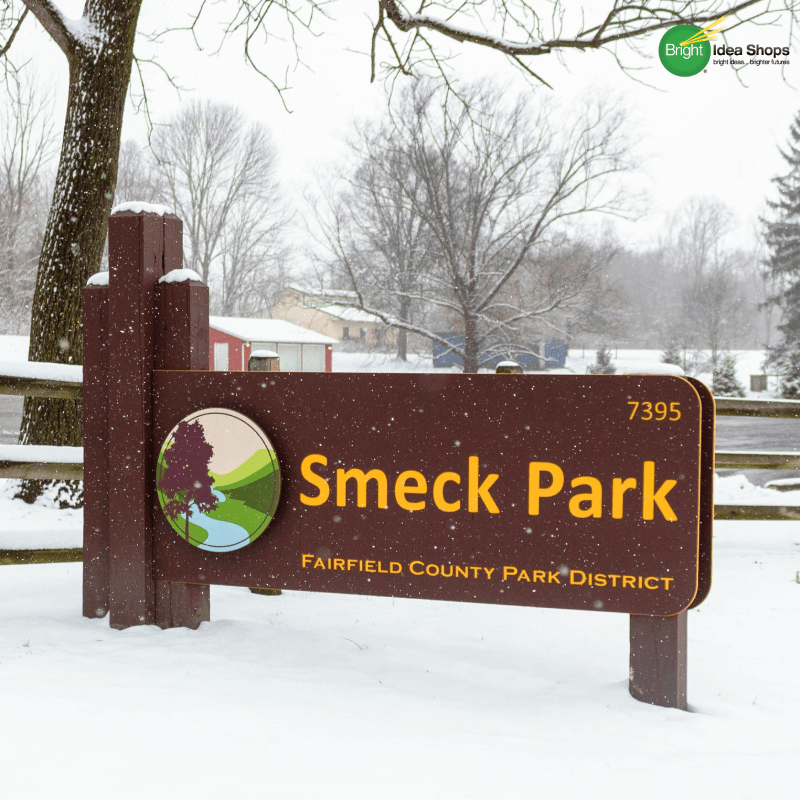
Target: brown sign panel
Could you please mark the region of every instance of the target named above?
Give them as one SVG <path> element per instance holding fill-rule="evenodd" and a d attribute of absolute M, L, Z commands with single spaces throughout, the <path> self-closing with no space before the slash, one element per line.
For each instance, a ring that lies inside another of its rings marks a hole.
<path fill-rule="evenodd" d="M 155 372 L 154 407 L 156 451 L 182 419 L 205 408 L 229 409 L 245 415 L 268 435 L 280 465 L 281 499 L 269 528 L 249 546 L 230 552 L 205 552 L 177 536 L 154 499 L 154 571 L 157 580 L 253 586 L 660 615 L 673 615 L 689 607 L 698 593 L 701 494 L 701 399 L 689 381 L 671 376 L 546 376 Z"/>

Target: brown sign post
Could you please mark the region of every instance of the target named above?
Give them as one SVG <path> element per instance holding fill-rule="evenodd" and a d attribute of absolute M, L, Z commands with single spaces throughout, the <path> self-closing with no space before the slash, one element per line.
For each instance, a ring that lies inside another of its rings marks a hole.
<path fill-rule="evenodd" d="M 207 289 L 191 282 L 157 283 L 166 270 L 177 265 L 174 218 L 127 214 L 111 218 L 111 283 L 107 302 L 88 286 L 86 324 L 99 332 L 87 338 L 87 376 L 109 374 L 109 491 L 104 495 L 101 470 L 87 471 L 87 494 L 97 505 L 88 514 L 85 613 L 95 615 L 108 591 L 112 626 L 152 623 L 195 626 L 208 617 L 208 583 L 619 612 L 631 615 L 631 695 L 648 703 L 686 707 L 686 610 L 704 599 L 710 589 L 713 457 L 713 399 L 702 384 L 671 376 L 411 375 L 207 372 Z M 104 459 L 102 394 L 86 417 L 87 445 Z M 180 490 L 184 472 L 197 488 Z M 110 331 L 108 346 L 100 346 L 103 329 Z"/>
<path fill-rule="evenodd" d="M 152 536 L 153 502 L 152 384 L 154 369 L 208 369 L 208 288 L 195 281 L 158 283 L 164 275 L 182 267 L 182 221 L 171 215 L 125 212 L 111 216 L 109 223 L 109 284 L 89 285 L 84 291 L 85 372 L 84 441 L 86 508 L 84 527 L 84 615 L 101 617 L 110 610 L 112 627 L 157 623 L 163 627 L 196 627 L 209 617 L 209 590 L 207 585 L 153 582 Z"/>

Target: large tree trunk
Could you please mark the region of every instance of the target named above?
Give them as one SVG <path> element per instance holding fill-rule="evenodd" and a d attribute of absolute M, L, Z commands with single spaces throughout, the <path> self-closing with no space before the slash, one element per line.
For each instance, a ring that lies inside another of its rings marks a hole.
<path fill-rule="evenodd" d="M 398 329 L 397 352 L 397 359 L 403 361 L 407 361 L 407 356 L 408 352 L 407 343 L 408 332 L 404 329 Z"/>
<path fill-rule="evenodd" d="M 99 270 L 107 231 L 107 222 L 114 196 L 124 105 L 132 67 L 133 46 L 141 0 L 87 0 L 79 34 L 56 30 L 55 38 L 69 59 L 69 85 L 68 104 L 56 184 L 42 248 L 33 303 L 29 357 L 30 361 L 81 364 L 83 356 L 81 325 L 82 290 L 89 276 Z M 81 405 L 77 401 L 25 398 L 20 443 L 81 446 Z M 17 496 L 32 503 L 41 492 L 43 481 L 24 481 Z M 69 490 L 71 504 L 81 502 L 81 493 L 76 481 Z"/>
<path fill-rule="evenodd" d="M 464 356 L 463 361 L 464 365 L 463 370 L 464 373 L 478 373 L 480 355 L 477 326 L 477 321 L 473 313 L 468 312 L 464 314 L 465 330 Z"/>
<path fill-rule="evenodd" d="M 408 332 L 404 329 L 398 329 L 397 352 L 397 358 L 403 361 L 407 361 L 408 349 L 407 340 L 408 342 Z M 400 300 L 399 318 L 405 322 L 410 322 L 411 310 L 411 302 L 409 298 L 402 296 Z"/>

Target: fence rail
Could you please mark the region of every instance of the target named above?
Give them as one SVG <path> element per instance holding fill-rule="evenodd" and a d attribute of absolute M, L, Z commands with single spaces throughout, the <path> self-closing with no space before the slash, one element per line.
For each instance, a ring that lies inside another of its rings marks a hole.
<path fill-rule="evenodd" d="M 71 399 L 76 400 L 82 397 L 82 367 L 75 365 L 33 362 L 20 363 L 16 362 L 0 362 L 0 395 L 15 396 L 26 396 L 44 398 Z"/>
<path fill-rule="evenodd" d="M 0 477 L 6 478 L 76 480 L 83 480 L 83 448 L 62 446 L 8 445 L 0 445 Z"/>
<path fill-rule="evenodd" d="M 780 506 L 770 505 L 766 506 L 750 505 L 714 505 L 714 520 L 766 520 L 779 521 L 800 520 L 800 506 Z"/>
<path fill-rule="evenodd" d="M 0 376 L 0 395 L 25 396 L 43 398 L 80 399 L 82 395 L 82 384 L 73 381 L 11 376 Z"/>
<path fill-rule="evenodd" d="M 749 416 L 767 418 L 800 418 L 800 401 L 784 400 L 756 400 L 741 398 L 720 397 L 715 399 L 716 411 L 717 416 Z"/>
<path fill-rule="evenodd" d="M 83 465 L 70 462 L 34 462 L 17 459 L 0 459 L 0 478 L 35 480 L 83 480 Z M 15 446 L 21 449 L 26 446 Z"/>
<path fill-rule="evenodd" d="M 715 468 L 720 469 L 768 469 L 772 470 L 783 469 L 800 469 L 800 452 L 760 452 L 738 451 L 715 451 Z"/>

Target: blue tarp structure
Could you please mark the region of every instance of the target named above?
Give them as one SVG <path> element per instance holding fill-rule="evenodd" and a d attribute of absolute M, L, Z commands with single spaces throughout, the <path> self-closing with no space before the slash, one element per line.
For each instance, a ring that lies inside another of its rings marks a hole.
<path fill-rule="evenodd" d="M 463 367 L 463 362 L 461 356 L 451 350 L 445 345 L 437 341 L 433 341 L 433 367 Z M 556 358 L 556 362 L 547 362 L 548 367 L 564 367 L 567 346 L 556 342 L 551 342 L 545 345 L 545 357 Z M 511 357 L 525 369 L 545 369 L 545 362 L 533 355 L 526 353 L 519 353 Z M 466 336 L 447 333 L 437 334 L 457 347 L 463 347 Z M 485 360 L 481 359 L 481 366 L 488 369 L 494 369 L 499 362 L 506 360 L 507 356 L 495 356 Z M 535 353 L 539 353 L 539 346 L 535 345 L 530 348 Z"/>
<path fill-rule="evenodd" d="M 562 368 L 565 366 L 566 352 L 566 344 L 553 341 L 545 344 L 545 358 L 549 360 L 545 364 L 549 368 Z"/>

